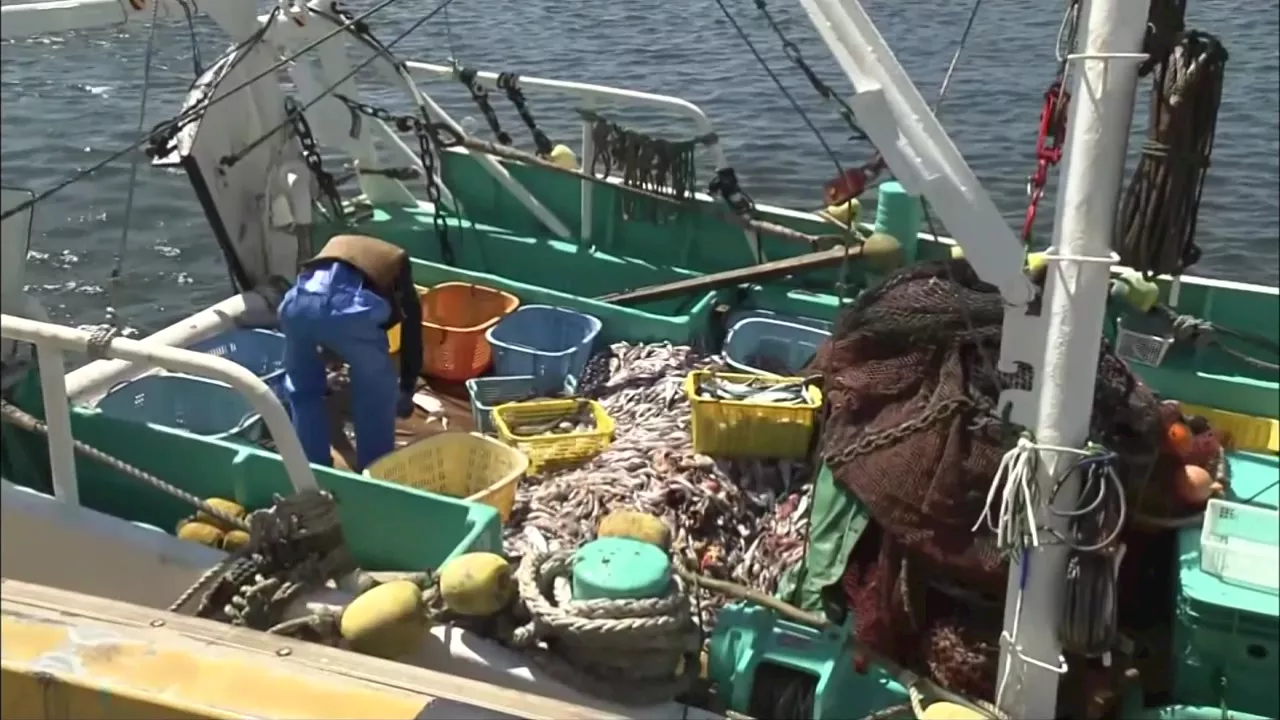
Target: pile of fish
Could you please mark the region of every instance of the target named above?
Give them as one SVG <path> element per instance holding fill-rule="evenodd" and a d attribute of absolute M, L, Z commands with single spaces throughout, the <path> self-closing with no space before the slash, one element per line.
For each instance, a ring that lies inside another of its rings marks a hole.
<path fill-rule="evenodd" d="M 684 378 L 694 369 L 720 369 L 719 358 L 697 354 L 688 347 L 665 344 L 635 345 L 614 344 L 607 379 L 597 398 L 616 422 L 615 440 L 604 452 L 580 466 L 526 478 L 519 487 L 516 504 L 505 531 L 505 550 L 516 558 L 532 549 L 574 548 L 594 538 L 599 519 L 615 509 L 634 509 L 663 517 L 673 530 L 673 548 L 690 566 L 711 577 L 730 580 L 769 593 L 775 592 L 783 569 L 796 565 L 802 559 L 808 535 L 808 507 L 811 500 L 811 475 L 802 462 L 716 459 L 693 452 L 690 431 L 690 405 L 683 391 Z M 724 599 L 710 596 L 702 598 L 703 623 L 709 627 Z"/>
<path fill-rule="evenodd" d="M 703 377 L 696 388 L 697 397 L 764 404 L 803 405 L 809 402 L 805 390 L 805 383 L 796 381 L 781 381 L 766 377 L 762 377 L 745 382 L 732 382 L 712 373 Z"/>
<path fill-rule="evenodd" d="M 550 434 L 570 434 L 590 431 L 596 428 L 595 416 L 589 403 L 580 399 L 575 405 L 564 412 L 548 418 L 533 420 L 522 420 L 511 417 L 503 417 L 512 436 L 524 438 Z"/>

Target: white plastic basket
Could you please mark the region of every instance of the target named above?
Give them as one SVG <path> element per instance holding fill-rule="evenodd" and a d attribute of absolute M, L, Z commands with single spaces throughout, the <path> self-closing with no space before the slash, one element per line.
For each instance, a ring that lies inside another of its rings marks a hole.
<path fill-rule="evenodd" d="M 1116 354 L 1122 359 L 1129 362 L 1155 367 L 1160 366 L 1173 342 L 1172 338 L 1148 333 L 1124 327 L 1124 319 L 1117 321 L 1116 346 Z"/>
<path fill-rule="evenodd" d="M 1201 570 L 1220 578 L 1225 582 L 1275 594 L 1280 586 L 1280 511 L 1221 500 L 1211 499 L 1206 506 L 1201 536 Z"/>

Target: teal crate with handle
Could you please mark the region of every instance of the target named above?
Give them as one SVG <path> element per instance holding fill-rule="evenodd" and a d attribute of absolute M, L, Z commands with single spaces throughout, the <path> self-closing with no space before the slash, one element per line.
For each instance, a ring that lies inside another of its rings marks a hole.
<path fill-rule="evenodd" d="M 1280 718 L 1280 629 L 1280 600 L 1267 576 L 1274 576 L 1275 567 L 1262 567 L 1256 559 L 1251 561 L 1257 571 L 1252 578 L 1231 569 L 1231 562 L 1204 558 L 1203 538 L 1207 535 L 1251 540 L 1246 547 L 1255 552 L 1257 543 L 1275 537 L 1276 529 L 1265 513 L 1234 512 L 1224 526 L 1222 517 L 1214 519 L 1208 514 L 1225 508 L 1238 510 L 1242 502 L 1259 511 L 1273 511 L 1277 503 L 1276 477 L 1280 476 L 1280 458 L 1259 454 L 1235 452 L 1228 455 L 1231 483 L 1229 504 L 1207 508 L 1206 528 L 1196 527 L 1182 529 L 1177 536 L 1175 619 L 1173 630 L 1173 700 L 1195 706 L 1225 707 L 1232 711 Z M 1219 548 L 1226 551 L 1232 544 L 1230 539 Z M 1233 523 L 1245 523 L 1245 527 L 1228 528 Z"/>

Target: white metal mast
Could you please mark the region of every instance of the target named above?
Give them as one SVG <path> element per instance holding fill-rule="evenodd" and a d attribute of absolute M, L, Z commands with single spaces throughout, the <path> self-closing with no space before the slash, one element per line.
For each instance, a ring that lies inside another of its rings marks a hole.
<path fill-rule="evenodd" d="M 1087 441 L 1109 280 L 1112 237 L 1131 122 L 1141 45 L 1146 26 L 1148 3 L 1131 0 L 1083 0 L 1080 19 L 1086 37 L 1084 50 L 1067 58 L 1077 65 L 1052 247 L 1047 255 L 1050 265 L 1040 317 L 1027 315 L 1019 279 L 1023 279 L 1021 246 L 916 90 L 857 0 L 799 0 L 857 91 L 850 104 L 858 120 L 899 180 L 931 201 L 982 279 L 998 287 L 1007 304 L 1000 367 L 1011 371 L 1014 360 L 1030 363 L 1036 371 L 1033 392 L 1005 391 L 1000 400 L 1012 402 L 1012 421 L 1033 428 L 1039 444 L 1079 448 Z M 1059 678 L 1065 670 L 1056 633 L 1064 583 L 1066 547 L 1049 544 L 1029 551 L 1024 560 L 1011 563 L 1006 603 L 1005 634 L 999 672 L 1010 677 L 999 703 L 1014 718 L 1047 718 L 1055 716 Z M 1046 452 L 1037 479 L 1043 497 L 1051 496 L 1054 478 L 1076 458 Z M 1059 494 L 1060 503 L 1072 505 L 1079 488 L 1075 477 Z M 1060 521 L 1039 507 L 1037 522 L 1061 530 Z"/>
<path fill-rule="evenodd" d="M 1089 439 L 1093 397 L 1112 264 L 1116 263 L 1112 242 L 1134 104 L 1138 66 L 1147 57 L 1140 52 L 1146 28 L 1149 3 L 1130 0 L 1084 0 L 1081 9 L 1084 49 L 1072 49 L 1067 61 L 1077 63 L 1056 213 L 1053 246 L 1043 302 L 1047 322 L 1044 355 L 1036 383 L 1040 397 L 1035 436 L 1038 444 L 1080 449 Z M 1011 717 L 1046 718 L 1055 716 L 1059 678 L 1064 669 L 1056 630 L 1062 605 L 1067 547 L 1050 543 L 1030 552 L 1025 569 L 1020 562 L 1011 562 L 1005 612 L 1005 633 L 1017 642 L 1004 644 L 999 673 L 1009 672 L 1009 687 L 999 703 Z M 1062 453 L 1045 452 L 1037 479 L 1043 497 L 1049 497 L 1057 477 L 1079 459 Z M 1064 510 L 1076 505 L 1080 479 L 1073 474 L 1059 493 L 1057 502 Z M 1039 509 L 1037 523 L 1065 533 L 1064 520 Z M 1022 611 L 1020 627 L 1013 625 L 1020 600 Z"/>

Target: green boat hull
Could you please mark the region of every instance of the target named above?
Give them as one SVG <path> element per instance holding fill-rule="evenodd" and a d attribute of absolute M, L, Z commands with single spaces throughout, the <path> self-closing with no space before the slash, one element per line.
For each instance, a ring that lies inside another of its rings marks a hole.
<path fill-rule="evenodd" d="M 398 243 L 412 253 L 414 281 L 423 286 L 449 281 L 472 282 L 512 292 L 524 302 L 567 306 L 602 319 L 601 342 L 667 342 L 713 347 L 723 331 L 724 310 L 762 310 L 828 321 L 835 319 L 842 302 L 877 280 L 877 274 L 859 264 L 792 277 L 783 282 L 711 291 L 626 308 L 594 299 L 615 292 L 750 265 L 758 261 L 741 228 L 702 207 L 661 208 L 661 216 L 647 219 L 645 208 L 623 221 L 623 193 L 605 185 L 594 187 L 591 227 L 569 222 L 579 241 L 556 239 L 467 155 L 450 151 L 445 164 L 445 182 L 467 210 L 467 218 L 446 218 L 455 261 L 449 265 L 434 232 L 431 210 L 426 207 L 366 207 L 350 229 Z M 368 479 L 349 472 L 315 468 L 318 483 L 337 497 L 350 547 L 365 569 L 435 568 L 453 555 L 476 550 L 501 551 L 500 522 L 492 508 Z M 231 497 L 251 508 L 269 504 L 272 494 L 288 492 L 289 486 L 279 455 L 232 441 L 205 438 L 166 428 L 115 421 L 92 409 L 77 407 L 71 412 L 74 437 L 201 497 Z M 750 699 L 750 676 L 763 661 L 818 676 L 814 718 L 860 717 L 901 698 L 902 689 L 874 672 L 862 676 L 850 671 L 849 648 L 837 638 L 788 628 L 760 610 L 739 608 L 727 614 L 720 633 L 742 632 L 737 654 L 727 653 L 712 668 L 730 688 L 736 710 Z M 1280 395 L 1275 375 L 1209 345 L 1174 345 L 1159 367 L 1135 368 L 1158 393 L 1190 403 L 1255 417 L 1276 418 Z M 1280 340 L 1280 293 L 1274 288 L 1187 278 L 1178 283 L 1176 311 Z M 188 511 L 180 503 L 92 461 L 76 459 L 83 504 L 108 515 L 170 529 Z M 5 425 L 0 461 L 5 479 L 50 493 L 47 446 L 42 439 Z M 581 217 L 580 180 L 543 169 L 507 163 L 508 169 L 538 200 L 566 221 Z M 832 230 L 814 215 L 761 208 L 760 219 L 814 235 Z M 760 251 L 769 260 L 802 255 L 811 248 L 764 236 Z M 37 377 L 33 374 L 14 395 L 19 406 L 42 417 Z M 949 257 L 953 244 L 927 237 L 918 242 L 918 261 Z M 1277 472 L 1273 458 L 1267 461 L 1239 460 L 1249 479 Z M 1167 709 L 1141 710 L 1151 717 L 1202 717 L 1194 707 L 1173 714 Z M 1274 670 L 1275 652 L 1249 672 Z M 318 245 L 338 228 L 326 228 L 312 239 Z M 1161 293 L 1168 302 L 1171 286 L 1164 280 Z M 1251 713 L 1266 697 L 1246 702 Z M 1198 696 L 1187 701 L 1212 705 Z"/>

